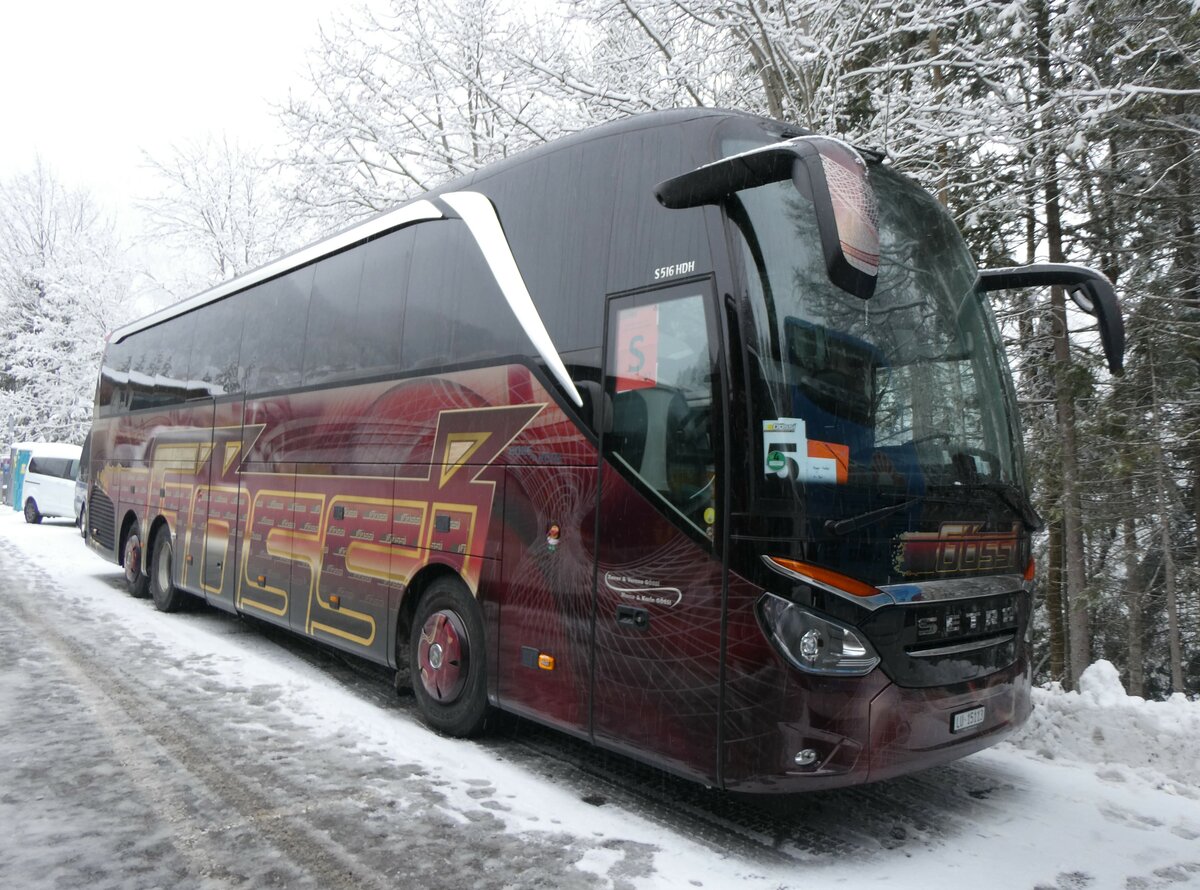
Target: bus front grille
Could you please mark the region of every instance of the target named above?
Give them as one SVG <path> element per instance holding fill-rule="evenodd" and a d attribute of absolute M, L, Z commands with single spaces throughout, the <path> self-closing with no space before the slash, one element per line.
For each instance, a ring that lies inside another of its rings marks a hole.
<path fill-rule="evenodd" d="M 979 679 L 1014 664 L 1020 655 L 1024 633 L 1030 619 L 1029 595 L 1020 588 L 1011 591 L 987 596 L 887 606 L 878 610 L 861 626 L 881 657 L 883 669 L 894 682 L 903 687 L 941 686 Z"/>

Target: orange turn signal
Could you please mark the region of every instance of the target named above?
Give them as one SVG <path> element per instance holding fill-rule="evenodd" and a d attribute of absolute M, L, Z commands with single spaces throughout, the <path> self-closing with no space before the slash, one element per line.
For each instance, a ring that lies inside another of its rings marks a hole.
<path fill-rule="evenodd" d="M 769 561 L 786 572 L 803 580 L 809 580 L 844 591 L 854 596 L 870 597 L 882 593 L 878 588 L 846 575 L 818 566 L 795 560 L 778 557 L 768 557 Z"/>
<path fill-rule="evenodd" d="M 1036 566 L 1034 558 L 1031 556 L 1024 573 L 1024 579 L 1026 582 L 1030 582 L 1034 580 L 1036 571 Z"/>
<path fill-rule="evenodd" d="M 555 669 L 555 660 L 553 656 L 543 653 L 538 655 L 538 667 L 543 670 L 551 671 Z"/>

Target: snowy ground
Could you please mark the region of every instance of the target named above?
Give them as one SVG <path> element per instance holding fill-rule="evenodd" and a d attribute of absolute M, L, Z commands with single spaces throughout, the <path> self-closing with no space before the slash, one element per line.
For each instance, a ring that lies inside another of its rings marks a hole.
<path fill-rule="evenodd" d="M 119 571 L 87 551 L 72 526 L 47 522 L 35 528 L 4 507 L 0 519 L 0 888 L 446 887 L 801 888 L 884 886 L 891 888 L 1200 888 L 1200 702 L 1149 703 L 1123 696 L 1110 665 L 1092 666 L 1080 695 L 1038 690 L 1034 717 L 1020 738 L 956 764 L 897 781 L 789 801 L 781 811 L 704 795 L 666 778 L 649 797 L 644 769 L 626 783 L 588 768 L 590 753 L 576 742 L 544 744 L 548 734 L 528 727 L 476 742 L 454 742 L 430 734 L 380 677 L 346 677 L 343 663 L 205 608 L 168 616 L 122 593 Z"/>

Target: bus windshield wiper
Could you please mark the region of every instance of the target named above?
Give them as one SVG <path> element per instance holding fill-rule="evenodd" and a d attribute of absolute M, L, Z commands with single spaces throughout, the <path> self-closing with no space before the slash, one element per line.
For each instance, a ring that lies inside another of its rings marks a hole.
<path fill-rule="evenodd" d="M 880 521 L 900 511 L 915 505 L 921 501 L 921 497 L 915 497 L 904 501 L 840 520 L 826 520 L 824 527 L 827 532 L 836 535 L 841 536 L 868 526 Z"/>
<path fill-rule="evenodd" d="M 962 487 L 972 490 L 984 490 L 992 493 L 1015 513 L 1028 531 L 1036 532 L 1044 528 L 1045 522 L 1019 487 L 1011 483 L 983 480 L 973 480 L 968 482 L 954 482 L 955 487 Z"/>

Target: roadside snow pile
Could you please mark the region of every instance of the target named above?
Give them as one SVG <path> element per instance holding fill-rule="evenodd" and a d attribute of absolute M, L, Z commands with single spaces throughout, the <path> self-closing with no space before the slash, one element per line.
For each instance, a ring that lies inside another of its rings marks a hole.
<path fill-rule="evenodd" d="M 1200 737 L 1200 701 L 1189 701 L 1180 693 L 1161 703 L 1126 695 L 1117 670 L 1110 662 L 1101 660 L 1088 667 L 1080 677 L 1079 692 L 1064 692 L 1058 684 L 1033 689 L 1034 710 L 1026 726 L 1012 738 L 1011 744 L 1049 760 L 1075 760 L 1103 767 L 1096 771 L 1105 779 L 1121 781 L 1131 772 L 1166 790 L 1193 797 L 1200 796 L 1200 756 L 1197 752 L 1197 741 Z"/>

